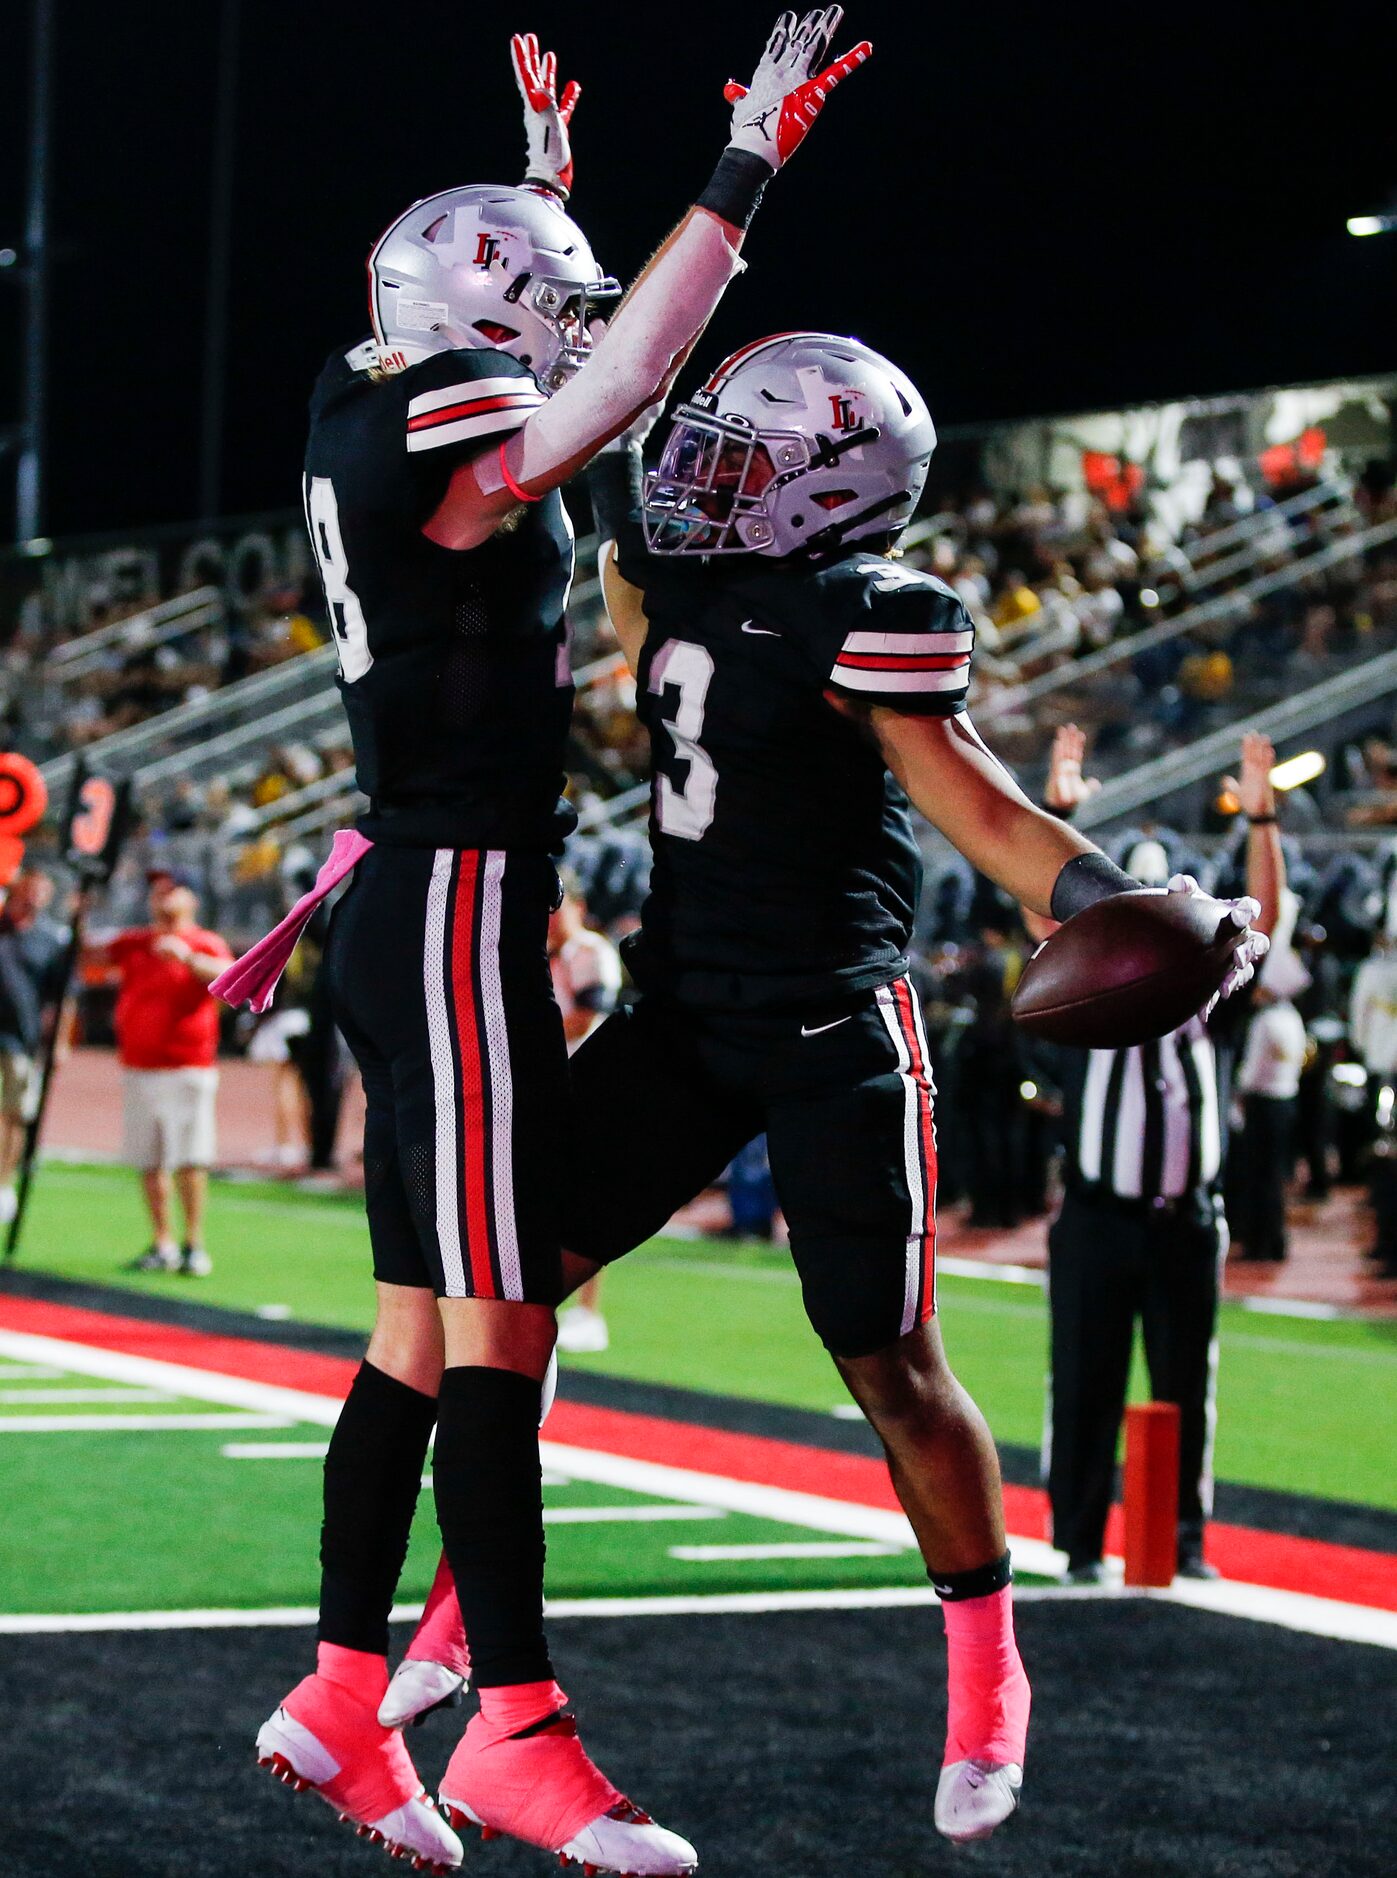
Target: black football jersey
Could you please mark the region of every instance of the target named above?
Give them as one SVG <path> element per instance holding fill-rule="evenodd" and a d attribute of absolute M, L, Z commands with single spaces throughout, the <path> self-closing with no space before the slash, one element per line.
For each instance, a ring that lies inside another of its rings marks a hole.
<path fill-rule="evenodd" d="M 342 353 L 331 356 L 313 391 L 304 487 L 307 523 L 323 583 L 340 664 L 339 682 L 351 727 L 359 784 L 372 803 L 359 826 L 372 840 L 400 845 L 465 848 L 555 847 L 574 820 L 559 796 L 573 698 L 564 617 L 574 564 L 572 528 L 557 492 L 524 508 L 487 542 L 469 551 L 449 551 L 421 535 L 459 462 L 520 425 L 544 399 L 529 371 L 511 356 L 491 350 L 458 350 L 437 355 L 377 382 Z"/>
<path fill-rule="evenodd" d="M 960 601 L 944 584 L 872 553 L 854 552 L 825 567 L 771 564 L 754 555 L 703 561 L 650 556 L 632 539 L 621 543 L 621 572 L 644 591 L 649 628 L 638 675 L 638 709 L 653 742 L 652 881 L 635 962 L 639 978 L 687 1002 L 732 1010 L 819 1003 L 890 981 L 904 971 L 920 884 L 920 855 L 907 800 L 866 729 L 831 707 L 827 692 L 918 714 L 950 715 L 964 709 L 974 629 Z"/>

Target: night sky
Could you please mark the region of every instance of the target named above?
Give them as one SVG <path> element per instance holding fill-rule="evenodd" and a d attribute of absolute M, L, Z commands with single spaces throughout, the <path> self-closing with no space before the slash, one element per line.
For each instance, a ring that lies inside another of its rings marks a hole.
<path fill-rule="evenodd" d="M 1397 235 L 1356 242 L 1343 232 L 1346 215 L 1380 207 L 1397 184 L 1397 17 L 1390 3 L 1316 6 L 1302 36 L 1293 10 L 1253 5 L 941 7 L 853 0 L 839 43 L 871 37 L 875 59 L 848 82 L 765 203 L 747 246 L 751 272 L 733 287 L 697 358 L 703 367 L 760 332 L 801 325 L 851 331 L 891 354 L 916 377 L 941 424 L 1397 368 Z M 511 29 L 534 27 L 586 89 L 573 129 L 579 177 L 572 207 L 605 267 L 627 279 L 702 185 L 725 140 L 724 78 L 749 75 L 777 6 L 725 0 L 678 5 L 346 6 L 327 0 L 244 0 L 224 511 L 284 507 L 296 502 L 306 394 L 324 355 L 366 332 L 362 261 L 374 237 L 411 199 L 457 183 L 519 180 L 524 152 L 506 43 Z M 209 0 L 147 0 L 139 7 L 59 0 L 50 533 L 186 518 L 195 506 L 217 6 Z M 9 29 L 0 88 L 0 244 L 18 239 L 23 200 L 24 38 Z M 13 419 L 18 369 L 18 296 L 0 284 L 0 424 Z M 0 469 L 0 539 L 11 527 L 11 471 Z"/>

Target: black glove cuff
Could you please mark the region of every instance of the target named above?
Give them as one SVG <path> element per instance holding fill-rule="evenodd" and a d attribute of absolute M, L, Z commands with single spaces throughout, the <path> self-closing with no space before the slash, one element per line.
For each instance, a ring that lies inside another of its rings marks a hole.
<path fill-rule="evenodd" d="M 1066 863 L 1055 880 L 1050 901 L 1051 916 L 1060 923 L 1100 900 L 1138 889 L 1140 884 L 1099 851 L 1093 850 L 1074 857 Z"/>
<path fill-rule="evenodd" d="M 775 173 L 771 165 L 751 152 L 729 147 L 724 152 L 696 204 L 744 231 L 750 226 L 766 185 Z"/>
<path fill-rule="evenodd" d="M 599 539 L 603 541 L 619 539 L 626 524 L 641 507 L 643 468 L 640 448 L 632 443 L 620 450 L 605 450 L 593 459 L 588 471 L 588 489 Z"/>

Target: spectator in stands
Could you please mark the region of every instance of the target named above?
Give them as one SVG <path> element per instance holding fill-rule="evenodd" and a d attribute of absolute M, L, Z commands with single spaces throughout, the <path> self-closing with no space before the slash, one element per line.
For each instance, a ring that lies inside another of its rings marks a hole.
<path fill-rule="evenodd" d="M 27 1130 L 36 1112 L 39 1093 L 39 1060 L 46 1034 L 59 1020 L 68 934 L 43 916 L 54 892 L 47 876 L 31 871 L 17 874 L 4 896 L 0 917 L 0 1225 L 8 1225 L 16 1213 L 15 1177 L 22 1159 Z"/>
<path fill-rule="evenodd" d="M 121 932 L 93 954 L 116 968 L 120 985 L 115 1015 L 118 1052 L 124 1071 L 125 1157 L 139 1170 L 153 1231 L 152 1245 L 132 1269 L 204 1276 L 212 1269 L 203 1236 L 208 1169 L 215 1156 L 216 1062 L 220 1009 L 206 988 L 233 956 L 223 938 L 197 925 L 198 898 L 189 879 L 175 872 L 155 869 L 148 880 L 150 926 Z M 183 1214 L 184 1240 L 178 1245 L 171 1232 L 171 1174 Z"/>
<path fill-rule="evenodd" d="M 608 939 L 587 925 L 587 908 L 575 876 L 563 873 L 561 902 L 549 921 L 548 948 L 554 991 L 561 1013 L 569 1056 L 617 1006 L 622 983 L 620 955 Z M 574 1304 L 558 1320 L 558 1346 L 571 1353 L 599 1353 L 608 1347 L 609 1331 L 600 1307 L 601 1272 L 580 1287 Z"/>
<path fill-rule="evenodd" d="M 1270 952 L 1262 963 L 1254 996 L 1255 1013 L 1249 1026 L 1237 1081 L 1243 1110 L 1243 1133 L 1234 1148 L 1237 1166 L 1229 1208 L 1238 1257 L 1250 1260 L 1281 1262 L 1287 1253 L 1285 1192 L 1293 1167 L 1300 1078 L 1308 1049 L 1305 1025 L 1293 1001 L 1310 980 L 1291 944 L 1300 904 L 1295 894 L 1282 895 L 1281 911 Z"/>

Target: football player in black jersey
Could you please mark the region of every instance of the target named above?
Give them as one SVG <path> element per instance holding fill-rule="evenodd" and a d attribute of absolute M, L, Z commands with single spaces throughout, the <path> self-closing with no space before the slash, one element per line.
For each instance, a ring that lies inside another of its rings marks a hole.
<path fill-rule="evenodd" d="M 559 1145 L 568 1126 L 566 1051 L 547 964 L 546 929 L 558 882 L 552 859 L 570 823 L 557 798 L 572 692 L 563 619 L 574 555 L 558 487 L 662 395 L 736 272 L 744 234 L 765 185 L 799 145 L 834 87 L 869 54 L 866 44 L 823 66 L 842 8 L 780 17 L 749 89 L 731 85 L 732 135 L 711 182 L 638 279 L 599 340 L 595 313 L 614 293 L 562 205 L 571 166 L 567 124 L 577 89 L 556 96 L 556 64 L 529 37 L 513 47 L 531 140 L 525 186 L 452 189 L 413 205 L 379 240 L 368 259 L 373 338 L 327 364 L 312 399 L 304 505 L 330 612 L 366 814 L 321 872 L 318 896 L 353 869 L 353 884 L 335 912 L 326 954 L 337 1019 L 362 1071 L 367 1101 L 364 1168 L 378 1298 L 377 1324 L 327 1454 L 318 1664 L 260 1730 L 258 1757 L 293 1785 L 312 1786 L 369 1835 L 435 1869 L 460 1863 L 460 1844 L 426 1799 L 400 1735 L 380 1724 L 389 1616 L 433 1422 L 435 1506 L 469 1634 L 480 1704 L 441 1782 L 447 1817 L 515 1835 L 606 1872 L 690 1872 L 694 1849 L 631 1805 L 586 1757 L 550 1662 L 542 1624 L 543 1534 L 537 1429 L 561 1289 Z M 222 981 L 229 995 L 265 1000 L 315 896 Z"/>
<path fill-rule="evenodd" d="M 1135 884 L 1078 833 L 1030 804 L 978 737 L 965 712 L 974 629 L 961 601 L 943 584 L 888 557 L 921 494 L 936 436 L 924 402 L 904 373 L 859 342 L 819 333 L 782 334 L 734 353 L 674 420 L 657 471 L 644 480 L 633 445 L 601 456 L 592 471 L 607 605 L 632 671 L 653 754 L 651 894 L 626 953 L 642 999 L 603 1024 L 573 1057 L 575 1177 L 564 1211 L 569 1287 L 650 1237 L 763 1130 L 809 1318 L 885 1447 L 893 1479 L 946 1612 L 950 1710 L 934 1823 L 956 1841 L 987 1837 L 1018 1805 L 1030 1689 L 1015 1645 L 998 1461 L 986 1422 L 948 1367 L 934 1313 L 936 1142 L 927 1041 L 907 962 L 921 869 L 908 799 L 978 867 L 1031 907 L 1058 917 Z M 614 1176 L 618 1117 L 628 1151 L 625 1179 Z"/>

